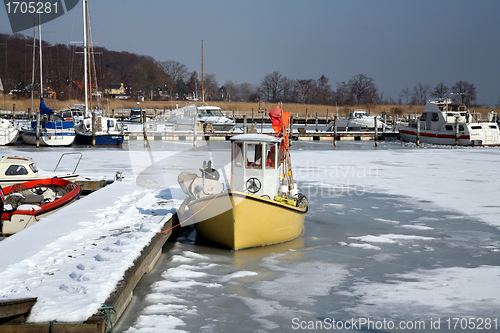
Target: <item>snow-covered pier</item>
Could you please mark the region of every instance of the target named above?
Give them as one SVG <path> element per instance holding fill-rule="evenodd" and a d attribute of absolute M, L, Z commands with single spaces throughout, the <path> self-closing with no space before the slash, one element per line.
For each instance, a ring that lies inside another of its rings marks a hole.
<path fill-rule="evenodd" d="M 5 302 L 6 306 L 0 308 L 0 332 L 62 332 L 104 332 L 121 316 L 132 298 L 134 288 L 143 275 L 151 271 L 161 254 L 163 246 L 171 234 L 174 213 L 179 200 L 172 199 L 164 189 L 151 189 L 138 187 L 133 176 L 105 187 L 73 203 L 70 209 L 63 209 L 45 218 L 41 221 L 0 242 L 0 251 L 2 258 L 0 265 L 0 303 Z M 26 299 L 36 299 L 25 324 L 19 325 L 16 319 L 23 318 L 27 314 L 19 309 Z"/>

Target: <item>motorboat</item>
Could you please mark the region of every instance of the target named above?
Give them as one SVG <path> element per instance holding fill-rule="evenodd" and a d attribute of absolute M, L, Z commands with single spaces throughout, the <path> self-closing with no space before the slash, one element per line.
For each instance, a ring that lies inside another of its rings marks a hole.
<path fill-rule="evenodd" d="M 421 116 L 414 121 L 410 121 L 408 126 L 399 126 L 398 129 L 402 140 L 406 142 L 416 142 L 418 137 L 420 143 L 436 144 L 443 145 L 478 146 L 495 146 L 500 145 L 500 131 L 497 122 L 478 122 L 473 118 L 465 104 L 455 102 L 448 98 L 442 99 L 430 100 L 426 105 Z"/>
<path fill-rule="evenodd" d="M 81 191 L 80 187 L 76 183 L 60 178 L 47 178 L 45 179 L 39 179 L 10 186 L 3 188 L 5 197 L 3 214 L 1 216 L 1 231 L 2 235 L 11 235 L 24 229 L 36 222 L 41 218 L 50 214 L 78 199 Z"/>
<path fill-rule="evenodd" d="M 198 113 L 198 117 L 199 121 L 202 125 L 205 131 L 209 130 L 218 131 L 229 131 L 233 130 L 236 125 L 234 121 L 224 116 L 222 112 L 220 107 L 213 106 L 205 105 L 196 106 Z"/>
<path fill-rule="evenodd" d="M 135 122 L 139 123 L 146 122 L 150 119 L 149 118 L 147 115 L 146 110 L 144 110 L 141 108 L 132 108 L 130 112 L 129 116 L 126 120 L 130 122 Z"/>
<path fill-rule="evenodd" d="M 373 131 L 375 128 L 375 123 L 374 116 L 370 115 L 364 110 L 359 109 L 349 113 L 347 117 L 337 119 L 337 131 Z M 380 119 L 377 119 L 377 130 L 382 131 L 389 127 Z M 332 120 L 328 125 L 327 131 L 334 131 L 334 123 Z"/>
<path fill-rule="evenodd" d="M 224 116 L 220 108 L 215 106 L 210 106 L 205 103 L 188 103 L 186 106 L 173 110 L 166 122 L 174 125 L 174 130 L 179 131 L 192 131 L 194 126 L 198 127 L 200 124 L 204 132 L 211 131 L 230 131 L 234 129 L 235 125 L 234 121 Z"/>
<path fill-rule="evenodd" d="M 5 119 L 1 118 L 0 121 L 0 146 L 12 145 L 16 145 L 15 144 L 19 136 L 19 131 L 16 127 L 12 121 Z"/>
<path fill-rule="evenodd" d="M 212 167 L 212 162 L 205 163 L 201 171 L 201 176 L 188 172 L 181 173 L 177 178 L 182 191 L 189 196 L 178 210 L 179 221 L 194 223 L 198 236 L 233 250 L 238 250 L 281 243 L 297 238 L 303 233 L 305 214 L 308 209 L 306 198 L 293 181 L 288 144 L 288 135 L 277 137 L 261 134 L 242 134 L 231 137 L 231 179 L 228 187 L 219 180 L 219 172 Z"/>
<path fill-rule="evenodd" d="M 70 181 L 74 181 L 78 178 L 78 174 L 75 173 L 76 169 L 71 173 L 57 173 L 56 170 L 52 173 L 40 171 L 33 159 L 29 157 L 9 156 L 2 156 L 0 160 L 0 185 L 3 187 L 34 180 L 55 177 Z M 65 155 L 64 153 L 58 162 L 60 162 Z M 81 159 L 81 154 L 79 153 Z"/>
<path fill-rule="evenodd" d="M 66 120 L 45 105 L 43 98 L 40 99 L 40 111 L 41 117 L 38 131 L 39 141 L 39 145 L 44 146 L 68 146 L 72 145 L 75 139 L 74 120 Z M 23 141 L 28 144 L 35 145 L 37 144 L 37 121 L 31 121 L 25 126 L 21 128 L 21 133 Z"/>
<path fill-rule="evenodd" d="M 123 143 L 124 139 L 123 125 L 119 123 L 117 119 L 99 115 L 95 117 L 95 132 L 93 132 L 92 125 L 92 117 L 86 117 L 75 127 L 77 143 L 91 145 L 93 140 L 95 140 L 95 145 L 120 145 Z"/>

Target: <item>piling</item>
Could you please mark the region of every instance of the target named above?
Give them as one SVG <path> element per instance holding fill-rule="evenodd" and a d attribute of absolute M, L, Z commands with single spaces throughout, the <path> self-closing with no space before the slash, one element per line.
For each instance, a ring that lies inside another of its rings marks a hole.
<path fill-rule="evenodd" d="M 293 146 L 292 145 L 293 131 L 293 115 L 290 115 L 290 137 L 288 141 L 289 141 L 289 147 Z"/>
<path fill-rule="evenodd" d="M 416 145 L 419 146 L 420 142 L 420 117 L 418 117 L 417 120 L 417 126 L 416 141 Z"/>
<path fill-rule="evenodd" d="M 142 126 L 143 132 L 144 142 L 144 146 L 147 146 L 148 142 L 147 143 L 148 138 L 147 140 L 146 123 L 146 112 L 143 113 L 142 111 L 143 111 L 141 107 L 140 110 L 140 118 Z"/>
<path fill-rule="evenodd" d="M 378 147 L 378 135 L 377 120 L 377 116 L 374 116 L 374 124 L 375 140 L 375 147 Z"/>
<path fill-rule="evenodd" d="M 316 111 L 315 118 L 315 131 L 318 132 L 318 114 Z"/>
<path fill-rule="evenodd" d="M 193 146 L 196 147 L 197 147 L 197 114 L 195 114 L 193 119 Z M 156 109 L 155 110 L 156 112 Z"/>
<path fill-rule="evenodd" d="M 41 111 L 37 110 L 36 127 L 36 147 L 39 148 L 40 130 L 40 112 Z"/>
<path fill-rule="evenodd" d="M 96 144 L 95 141 L 96 132 L 95 128 L 96 124 L 95 113 L 96 112 L 92 111 L 92 145 L 94 148 Z"/>
<path fill-rule="evenodd" d="M 247 117 L 245 113 L 243 116 L 243 133 L 246 134 L 247 132 Z"/>
<path fill-rule="evenodd" d="M 252 120 L 251 118 L 252 127 L 254 124 L 254 108 L 252 108 L 251 114 L 252 116 Z"/>
<path fill-rule="evenodd" d="M 338 147 L 337 146 L 337 120 L 338 116 L 336 116 L 338 115 L 334 116 L 334 140 L 333 138 L 334 144 L 334 148 Z"/>
<path fill-rule="evenodd" d="M 12 119 L 15 123 L 15 112 L 16 106 L 17 105 L 13 104 L 12 115 Z"/>
<path fill-rule="evenodd" d="M 455 145 L 457 145 L 458 147 L 459 141 L 459 128 L 458 117 L 456 117 L 455 120 Z"/>
<path fill-rule="evenodd" d="M 264 116 L 264 112 L 261 112 L 261 133 L 263 133 Z"/>
<path fill-rule="evenodd" d="M 305 127 L 307 127 L 308 115 L 308 110 L 306 107 L 305 114 Z"/>

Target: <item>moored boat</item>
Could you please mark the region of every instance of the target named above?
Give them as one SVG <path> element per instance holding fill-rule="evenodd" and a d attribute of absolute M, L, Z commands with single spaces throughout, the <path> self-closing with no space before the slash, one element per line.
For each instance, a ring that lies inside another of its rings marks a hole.
<path fill-rule="evenodd" d="M 3 189 L 5 197 L 3 214 L 1 216 L 2 227 L 1 232 L 4 235 L 11 235 L 29 226 L 38 221 L 41 217 L 46 216 L 69 204 L 78 198 L 81 190 L 77 184 L 67 180 L 58 178 L 45 178 L 9 186 Z"/>
<path fill-rule="evenodd" d="M 305 215 L 308 209 L 305 196 L 299 190 L 296 183 L 294 183 L 288 146 L 288 134 L 280 138 L 261 134 L 241 134 L 231 138 L 231 179 L 228 190 L 219 179 L 218 172 L 211 167 L 211 162 L 204 166 L 201 177 L 189 172 L 182 172 L 178 178 L 180 188 L 189 196 L 177 212 L 181 220 L 194 222 L 197 234 L 204 238 L 234 250 L 263 246 L 285 242 L 299 237 L 303 231 Z M 279 108 L 280 133 L 287 132 L 288 116 L 284 121 Z"/>
<path fill-rule="evenodd" d="M 19 132 L 17 128 L 15 126 L 13 122 L 3 118 L 1 119 L 0 120 L 0 146 L 12 145 L 16 145 L 15 144 L 19 136 Z"/>
<path fill-rule="evenodd" d="M 359 109 L 349 113 L 347 117 L 337 119 L 337 131 L 373 131 L 375 128 L 375 121 L 374 117 L 370 115 L 364 110 Z M 377 130 L 382 131 L 389 127 L 380 119 L 377 119 Z M 334 123 L 332 120 L 328 125 L 327 131 L 334 131 Z"/>
<path fill-rule="evenodd" d="M 90 145 L 95 138 L 95 145 L 120 145 L 123 143 L 124 139 L 123 127 L 118 123 L 117 119 L 108 117 L 100 116 L 101 115 L 95 117 L 95 131 L 93 134 L 92 123 L 92 117 L 84 118 L 75 129 L 77 142 Z"/>
<path fill-rule="evenodd" d="M 50 174 L 46 173 L 40 172 L 34 160 L 30 157 L 8 156 L 3 156 L 0 160 L 0 185 L 3 187 L 34 180 L 47 178 L 51 177 L 55 177 L 71 181 L 75 181 L 79 176 L 75 173 L 76 169 L 71 173 L 58 173 L 54 172 Z"/>
<path fill-rule="evenodd" d="M 399 126 L 398 129 L 402 140 L 408 142 L 416 142 L 418 136 L 420 143 L 436 144 L 443 145 L 478 146 L 495 146 L 500 145 L 500 131 L 496 122 L 478 122 L 473 118 L 468 109 L 464 104 L 454 102 L 450 99 L 438 99 L 429 101 L 424 108 L 422 115 L 415 122 L 410 122 L 408 126 Z"/>

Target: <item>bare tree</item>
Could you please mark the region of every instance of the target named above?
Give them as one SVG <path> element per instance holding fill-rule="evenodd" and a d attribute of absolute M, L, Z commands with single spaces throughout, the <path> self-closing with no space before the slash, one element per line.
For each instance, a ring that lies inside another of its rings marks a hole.
<path fill-rule="evenodd" d="M 323 75 L 317 80 L 316 85 L 316 87 L 314 95 L 314 103 L 321 104 L 327 104 L 331 101 L 332 93 L 331 87 L 328 83 L 329 80 Z"/>
<path fill-rule="evenodd" d="M 399 96 L 406 99 L 406 104 L 408 104 L 411 97 L 411 90 L 407 87 L 402 90 L 401 91 Z"/>
<path fill-rule="evenodd" d="M 441 82 L 437 84 L 431 94 L 432 97 L 439 98 L 444 98 L 448 97 L 449 93 L 449 88 L 442 82 Z"/>
<path fill-rule="evenodd" d="M 281 96 L 282 88 L 280 85 L 282 79 L 282 75 L 278 71 L 274 71 L 273 73 L 267 74 L 261 82 L 260 86 L 261 92 L 267 101 L 272 102 L 279 102 Z"/>
<path fill-rule="evenodd" d="M 461 102 L 467 105 L 470 105 L 473 100 L 474 102 L 477 98 L 475 85 L 466 81 L 459 81 L 451 88 L 454 95 L 458 95 Z"/>
<path fill-rule="evenodd" d="M 218 83 L 216 79 L 216 75 L 214 74 L 207 74 L 205 75 L 204 76 L 204 84 L 205 96 L 205 100 L 211 100 L 218 99 L 218 94 L 219 88 Z"/>
<path fill-rule="evenodd" d="M 422 105 L 426 103 L 429 92 L 431 87 L 430 84 L 422 84 L 420 81 L 418 84 L 414 86 L 412 99 L 416 105 Z"/>
<path fill-rule="evenodd" d="M 377 96 L 377 89 L 374 83 L 374 79 L 369 77 L 364 74 L 357 74 L 352 77 L 348 84 L 356 104 L 363 104 L 374 103 Z"/>
<path fill-rule="evenodd" d="M 315 84 L 314 80 L 310 79 L 306 80 L 296 80 L 294 89 L 295 93 L 294 100 L 298 103 L 303 103 L 307 104 L 311 103 L 315 86 Z"/>
<path fill-rule="evenodd" d="M 176 82 L 180 79 L 181 80 L 186 81 L 187 78 L 189 74 L 186 66 L 183 64 L 176 61 L 171 60 L 167 60 L 167 61 L 158 62 L 158 66 L 163 70 L 165 74 L 169 77 L 175 82 Z"/>

